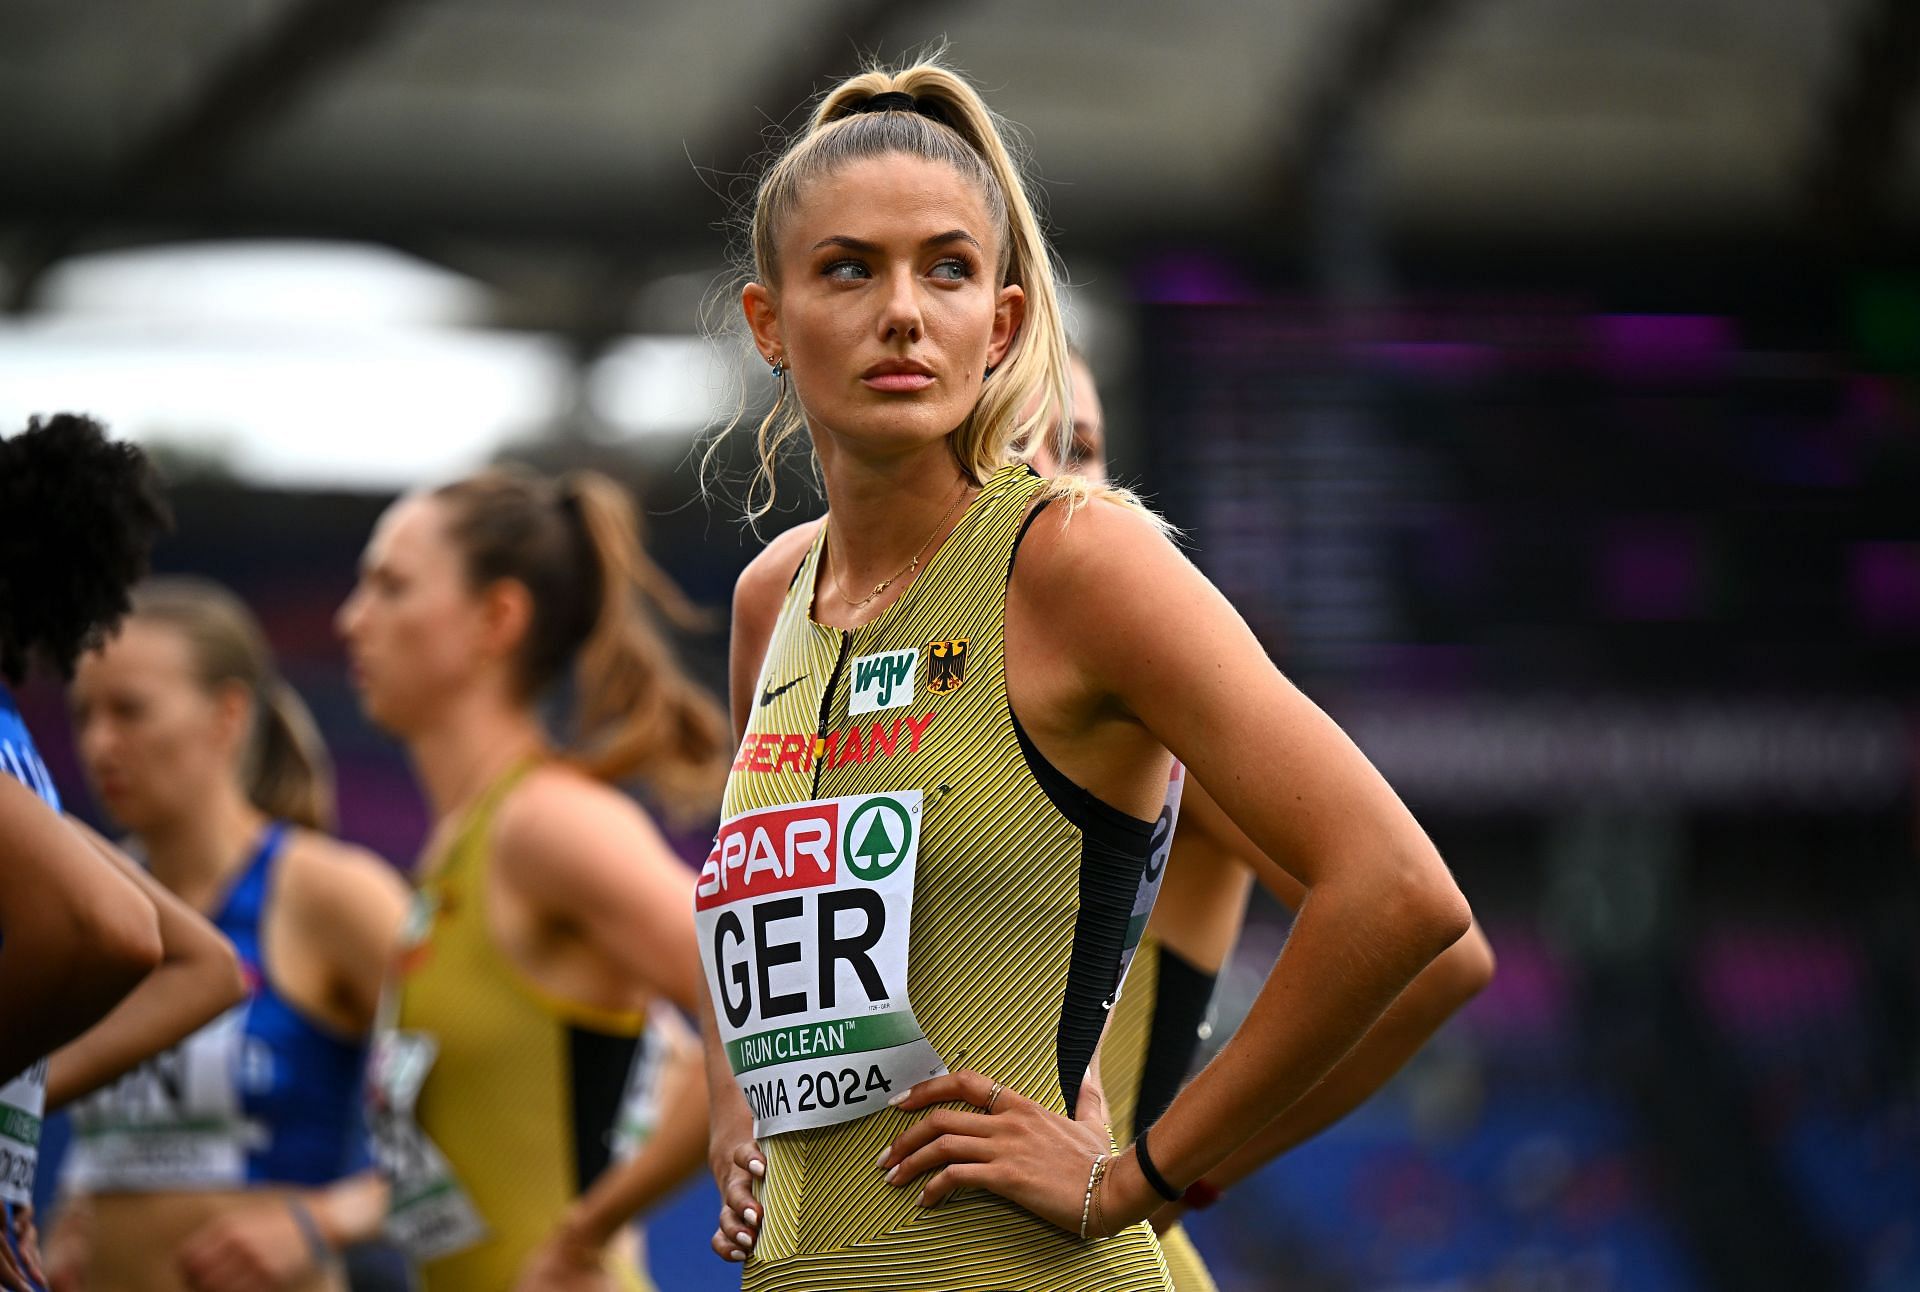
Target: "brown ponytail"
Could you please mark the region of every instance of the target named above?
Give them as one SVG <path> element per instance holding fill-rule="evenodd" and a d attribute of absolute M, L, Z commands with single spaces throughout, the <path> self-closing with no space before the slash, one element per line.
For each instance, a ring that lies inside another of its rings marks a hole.
<path fill-rule="evenodd" d="M 186 640 L 199 684 L 211 693 L 231 684 L 245 687 L 255 703 L 254 727 L 240 771 L 250 803 L 267 815 L 311 829 L 332 832 L 337 816 L 331 761 L 319 731 L 303 699 L 279 675 L 269 647 L 256 618 L 230 590 L 205 579 L 167 577 L 144 582 L 132 591 L 132 619 L 170 626 Z"/>
<path fill-rule="evenodd" d="M 256 752 L 248 781 L 249 799 L 266 815 L 330 834 L 337 828 L 336 794 L 331 761 L 318 727 L 301 696 L 285 680 L 276 680 L 261 699 Z"/>
<path fill-rule="evenodd" d="M 718 703 L 681 668 L 648 607 L 684 628 L 709 628 L 709 621 L 644 551 L 639 517 L 625 488 L 602 474 L 579 470 L 555 482 L 525 469 L 501 467 L 441 488 L 433 496 L 451 506 L 448 533 L 465 557 L 470 582 L 476 589 L 507 578 L 525 585 L 534 605 L 519 655 L 522 698 L 531 700 L 571 671 L 574 687 L 573 739 L 563 753 L 585 772 L 609 783 L 642 776 L 654 787 L 666 808 L 692 817 L 714 811 L 729 752 L 727 723 Z"/>

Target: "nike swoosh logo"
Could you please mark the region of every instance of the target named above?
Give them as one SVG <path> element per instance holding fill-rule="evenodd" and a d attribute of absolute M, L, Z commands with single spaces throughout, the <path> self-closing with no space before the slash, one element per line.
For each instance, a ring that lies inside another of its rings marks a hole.
<path fill-rule="evenodd" d="M 803 674 L 775 688 L 768 688 L 763 690 L 760 703 L 762 707 L 766 706 L 801 682 L 809 675 Z"/>

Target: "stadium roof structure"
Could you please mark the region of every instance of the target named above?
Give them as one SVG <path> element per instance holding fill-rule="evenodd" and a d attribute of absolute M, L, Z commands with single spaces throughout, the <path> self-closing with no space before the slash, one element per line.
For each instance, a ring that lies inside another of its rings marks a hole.
<path fill-rule="evenodd" d="M 32 311 L 51 266 L 77 252 L 231 236 L 348 239 L 388 244 L 491 284 L 501 325 L 610 336 L 629 326 L 636 286 L 719 260 L 730 201 L 774 129 L 800 121 L 799 105 L 872 51 L 891 58 L 939 40 L 1028 134 L 1063 247 L 1105 255 L 1197 242 L 1299 248 L 1357 199 L 1393 240 L 1483 243 L 1662 237 L 1895 246 L 1920 220 L 1920 5 L 1903 0 L 1159 0 L 683 0 L 6 0 L 0 21 L 0 275 L 12 310 Z"/>

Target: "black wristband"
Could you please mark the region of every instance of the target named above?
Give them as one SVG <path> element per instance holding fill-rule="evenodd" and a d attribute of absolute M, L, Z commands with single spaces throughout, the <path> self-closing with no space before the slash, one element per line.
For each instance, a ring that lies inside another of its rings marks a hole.
<path fill-rule="evenodd" d="M 1172 1188 L 1154 1164 L 1148 1151 L 1146 1130 L 1143 1130 L 1136 1139 L 1134 1146 L 1137 1163 L 1145 1179 L 1158 1195 L 1168 1202 L 1179 1202 L 1183 1196 L 1180 1192 Z"/>

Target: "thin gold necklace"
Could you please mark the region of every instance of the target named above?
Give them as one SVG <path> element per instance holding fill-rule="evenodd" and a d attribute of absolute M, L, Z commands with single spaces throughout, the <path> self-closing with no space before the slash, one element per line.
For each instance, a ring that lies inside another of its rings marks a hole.
<path fill-rule="evenodd" d="M 856 601 L 846 595 L 837 572 L 834 580 L 836 594 L 851 608 L 857 610 L 869 604 L 897 581 L 913 573 L 918 567 L 927 549 L 957 508 L 968 490 L 964 480 L 961 490 L 908 563 L 891 576 L 879 582 L 867 596 Z"/>

